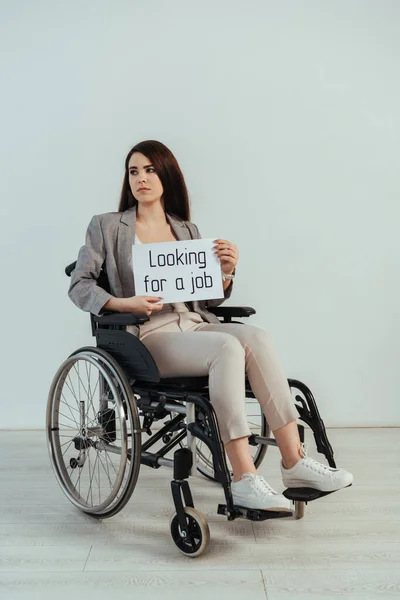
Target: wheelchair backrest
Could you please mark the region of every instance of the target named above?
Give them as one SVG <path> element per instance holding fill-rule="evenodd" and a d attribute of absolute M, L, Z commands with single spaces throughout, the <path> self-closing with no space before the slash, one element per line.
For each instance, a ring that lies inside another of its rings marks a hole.
<path fill-rule="evenodd" d="M 92 331 L 92 335 L 96 337 L 97 347 L 102 348 L 115 358 L 128 377 L 147 382 L 156 382 L 160 381 L 160 375 L 155 362 L 150 353 L 138 338 L 125 331 L 125 327 L 110 325 L 103 325 L 99 326 L 94 320 L 92 312 L 90 314 Z M 108 278 L 105 271 L 101 270 L 97 280 L 97 284 L 110 294 L 110 288 Z M 76 261 L 65 268 L 66 275 L 70 277 L 76 266 Z"/>

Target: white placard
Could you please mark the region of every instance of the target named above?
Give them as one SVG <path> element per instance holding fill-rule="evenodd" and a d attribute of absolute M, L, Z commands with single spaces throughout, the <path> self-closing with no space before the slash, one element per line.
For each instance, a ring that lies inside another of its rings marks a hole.
<path fill-rule="evenodd" d="M 132 262 L 136 295 L 151 296 L 161 296 L 164 303 L 186 302 L 196 300 L 203 300 L 223 298 L 224 294 L 222 282 L 220 261 L 213 251 L 213 245 L 214 239 L 200 239 L 194 240 L 132 245 Z"/>

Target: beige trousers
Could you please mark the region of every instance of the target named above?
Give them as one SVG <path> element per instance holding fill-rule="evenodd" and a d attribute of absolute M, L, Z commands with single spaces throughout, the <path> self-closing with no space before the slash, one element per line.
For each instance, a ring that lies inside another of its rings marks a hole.
<path fill-rule="evenodd" d="M 211 324 L 203 322 L 193 323 L 190 330 L 177 330 L 176 324 L 169 324 L 138 336 L 151 353 L 158 367 L 161 377 L 209 376 L 209 386 L 210 400 L 215 410 L 223 442 L 251 435 L 246 416 L 245 403 L 245 373 L 247 373 L 251 386 L 272 431 L 280 428 L 298 417 L 287 380 L 273 351 L 269 337 L 264 330 L 247 324 Z"/>

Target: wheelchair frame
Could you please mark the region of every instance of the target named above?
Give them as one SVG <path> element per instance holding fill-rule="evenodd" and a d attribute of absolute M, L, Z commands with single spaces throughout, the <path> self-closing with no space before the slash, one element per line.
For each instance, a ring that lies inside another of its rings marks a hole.
<path fill-rule="evenodd" d="M 150 353 L 137 337 L 125 331 L 126 325 L 140 325 L 150 319 L 127 313 L 104 312 L 101 316 L 91 314 L 92 334 L 96 337 L 97 347 L 115 360 L 123 371 L 135 398 L 137 407 L 143 417 L 143 425 L 133 431 L 135 435 L 146 433 L 152 436 L 140 446 L 140 464 L 156 469 L 166 465 L 174 470 L 171 490 L 176 511 L 175 526 L 171 525 L 171 529 L 190 546 L 193 533 L 193 522 L 189 522 L 186 508 L 194 509 L 194 504 L 188 481 L 189 476 L 197 475 L 197 456 L 196 439 L 200 439 L 211 452 L 215 481 L 223 486 L 226 504 L 218 504 L 218 514 L 226 515 L 229 521 L 241 517 L 259 521 L 290 516 L 292 513 L 249 509 L 234 506 L 231 489 L 231 479 L 214 409 L 208 398 L 208 386 L 207 377 L 161 379 L 156 365 Z M 324 454 L 330 466 L 335 467 L 332 448 L 330 444 L 314 398 L 309 388 L 299 380 L 288 379 L 289 387 L 300 392 L 295 397 L 299 419 L 308 425 L 313 433 L 318 452 Z M 295 517 L 303 517 L 305 504 L 327 494 L 306 488 L 285 490 L 284 495 L 295 503 Z M 250 307 L 219 306 L 207 309 L 223 319 L 223 323 L 238 322 L 231 319 L 248 317 L 256 312 Z M 249 437 L 249 444 L 253 446 L 278 446 L 273 438 L 254 434 Z M 172 415 L 176 415 L 153 434 L 151 427 L 154 422 Z M 75 441 L 75 448 L 85 448 L 95 444 L 80 437 Z M 107 275 L 102 271 L 98 280 L 99 285 L 109 291 Z M 175 450 L 173 459 L 167 458 L 167 454 L 187 437 L 187 446 Z M 188 553 L 179 547 L 179 539 L 173 539 L 179 549 L 190 556 L 196 556 L 204 550 Z M 304 442 L 304 426 L 298 424 L 300 438 Z M 156 451 L 151 450 L 161 439 L 164 445 Z M 70 275 L 76 263 L 66 268 L 66 274 Z M 247 379 L 246 392 L 254 397 Z M 189 516 L 196 521 L 195 511 Z"/>

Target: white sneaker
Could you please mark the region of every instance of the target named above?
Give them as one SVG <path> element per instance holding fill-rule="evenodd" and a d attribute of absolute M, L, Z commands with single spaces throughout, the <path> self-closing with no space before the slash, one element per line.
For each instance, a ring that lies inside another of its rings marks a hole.
<path fill-rule="evenodd" d="M 290 506 L 290 501 L 280 494 L 277 493 L 265 480 L 262 476 L 248 472 L 243 474 L 242 479 L 237 482 L 232 482 L 231 487 L 234 505 L 236 506 L 260 510 L 279 511 L 285 511 L 292 512 Z"/>
<path fill-rule="evenodd" d="M 353 481 L 353 475 L 349 472 L 343 469 L 331 468 L 308 457 L 303 446 L 304 458 L 300 459 L 296 465 L 290 469 L 285 469 L 281 461 L 281 472 L 284 485 L 288 488 L 297 488 L 306 487 L 326 492 L 333 492 L 351 485 Z"/>

